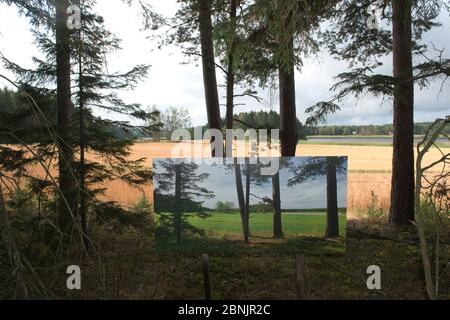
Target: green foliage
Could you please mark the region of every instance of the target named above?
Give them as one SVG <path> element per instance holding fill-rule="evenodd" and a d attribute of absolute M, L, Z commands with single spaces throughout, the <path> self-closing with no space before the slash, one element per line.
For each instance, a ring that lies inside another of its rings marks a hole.
<path fill-rule="evenodd" d="M 325 122 L 328 115 L 339 111 L 339 104 L 347 97 L 352 95 L 359 98 L 366 94 L 385 99 L 392 99 L 394 95 L 394 80 L 392 75 L 377 73 L 382 63 L 380 58 L 389 55 L 392 51 L 392 7 L 389 2 L 385 2 L 383 10 L 383 21 L 377 29 L 372 29 L 367 26 L 369 15 L 368 10 L 375 2 L 368 0 L 344 0 L 337 3 L 332 9 L 327 11 L 327 27 L 320 31 L 321 44 L 326 47 L 333 56 L 349 63 L 349 71 L 337 75 L 336 82 L 330 89 L 337 93 L 328 101 L 321 101 L 306 110 L 311 114 L 308 120 L 307 125 L 316 125 L 321 122 Z M 412 54 L 416 63 L 413 67 L 413 82 L 422 87 L 427 87 L 432 81 L 440 78 L 445 79 L 450 75 L 450 59 L 443 58 L 443 50 L 438 50 L 433 46 L 432 50 L 422 39 L 424 33 L 428 32 L 433 28 L 441 25 L 437 20 L 439 13 L 450 10 L 448 4 L 440 0 L 431 1 L 412 1 Z M 437 53 L 437 57 L 430 57 L 433 51 Z"/>
<path fill-rule="evenodd" d="M 236 210 L 234 203 L 230 201 L 217 201 L 216 204 L 215 210 L 217 211 L 224 212 L 228 212 Z"/>
<path fill-rule="evenodd" d="M 195 227 L 189 222 L 188 218 L 193 215 L 203 219 L 209 216 L 202 205 L 203 201 L 197 199 L 209 199 L 214 197 L 214 193 L 199 185 L 203 181 L 208 178 L 209 174 L 205 173 L 197 173 L 198 165 L 193 162 L 185 162 L 174 159 L 165 159 L 154 163 L 154 180 L 158 184 L 154 184 L 155 192 L 154 190 L 155 211 L 157 218 L 157 236 L 164 237 L 170 237 L 176 232 L 177 228 L 184 234 L 204 234 L 203 231 Z M 176 199 L 176 186 L 178 185 L 180 189 L 180 198 Z M 179 221 L 177 218 L 177 207 L 179 210 Z M 179 179 L 177 179 L 177 170 L 179 170 Z"/>
<path fill-rule="evenodd" d="M 250 212 L 255 213 L 272 213 L 273 211 L 273 205 L 269 203 L 265 202 L 260 202 L 256 204 L 254 204 L 249 206 Z"/>
<path fill-rule="evenodd" d="M 386 212 L 379 206 L 379 199 L 377 195 L 376 195 L 374 191 L 371 191 L 371 198 L 367 210 L 366 214 L 367 218 L 372 219 L 379 219 L 383 218 L 387 216 Z"/>
<path fill-rule="evenodd" d="M 271 110 L 269 111 L 259 111 L 241 112 L 233 117 L 238 120 L 235 123 L 235 128 L 238 129 L 244 129 L 244 130 L 252 128 L 255 129 L 280 129 L 280 116 L 278 112 Z M 300 140 L 306 139 L 306 129 L 301 122 L 297 118 L 297 134 Z"/>

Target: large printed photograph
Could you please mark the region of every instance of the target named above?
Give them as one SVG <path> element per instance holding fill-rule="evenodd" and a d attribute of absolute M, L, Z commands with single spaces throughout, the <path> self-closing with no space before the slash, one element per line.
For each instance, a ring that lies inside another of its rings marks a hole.
<path fill-rule="evenodd" d="M 156 247 L 160 252 L 200 253 L 223 255 L 254 253 L 259 254 L 335 254 L 344 253 L 345 247 L 346 208 L 347 192 L 347 159 L 343 157 L 325 157 L 297 158 L 277 158 L 278 168 L 273 175 L 265 175 L 261 173 L 262 165 L 249 158 L 239 158 L 208 164 L 202 163 L 201 159 L 154 159 L 153 168 L 154 203 L 156 224 Z"/>

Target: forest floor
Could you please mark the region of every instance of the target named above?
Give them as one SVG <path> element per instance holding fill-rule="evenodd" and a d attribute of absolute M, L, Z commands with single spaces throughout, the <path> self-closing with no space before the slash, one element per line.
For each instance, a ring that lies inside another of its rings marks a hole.
<path fill-rule="evenodd" d="M 307 293 L 311 299 L 427 299 L 417 237 L 415 231 L 411 229 L 404 230 L 392 229 L 383 224 L 372 221 L 349 221 L 345 255 L 305 255 Z M 104 235 L 100 242 L 108 262 L 106 270 L 107 282 L 102 286 L 96 277 L 97 273 L 97 265 L 88 264 L 81 266 L 83 271 L 83 285 L 80 291 L 54 288 L 58 298 L 73 298 L 94 299 L 101 298 L 124 299 L 203 299 L 202 260 L 201 255 L 171 254 L 158 254 L 154 249 L 152 236 L 131 233 L 118 236 Z M 246 255 L 210 256 L 210 274 L 213 299 L 296 299 L 295 266 L 295 255 L 290 254 L 276 256 L 257 254 Z M 366 285 L 367 275 L 366 270 L 369 265 L 378 265 L 381 269 L 381 290 L 369 290 Z M 440 299 L 450 299 L 450 269 L 440 276 Z M 447 235 L 441 239 L 441 271 L 450 257 L 450 240 Z M 65 284 L 65 273 L 61 271 L 61 279 L 56 281 Z M 55 272 L 48 276 L 55 280 Z"/>

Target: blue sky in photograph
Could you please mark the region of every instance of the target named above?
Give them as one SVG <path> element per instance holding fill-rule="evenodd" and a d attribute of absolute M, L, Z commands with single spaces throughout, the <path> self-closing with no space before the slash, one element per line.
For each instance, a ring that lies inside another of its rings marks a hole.
<path fill-rule="evenodd" d="M 280 169 L 280 187 L 282 209 L 303 209 L 326 208 L 326 180 L 325 176 L 291 187 L 287 187 L 287 181 L 294 175 L 286 168 Z M 217 201 L 229 201 L 234 203 L 235 207 L 238 207 L 235 182 L 234 170 L 226 170 L 225 166 L 217 164 L 212 165 L 203 163 L 198 165 L 197 173 L 209 173 L 208 179 L 198 185 L 214 192 L 215 198 L 204 200 L 204 206 L 211 208 L 215 208 Z M 347 172 L 337 176 L 338 198 L 338 207 L 346 207 L 347 191 Z M 251 193 L 261 198 L 266 197 L 272 198 L 272 186 L 269 178 L 268 183 L 260 186 L 254 185 L 251 186 Z M 308 160 L 308 158 L 303 157 L 291 158 L 293 164 L 298 165 Z M 167 160 L 165 159 L 154 159 L 155 168 L 155 173 L 160 173 L 162 169 L 158 162 Z M 251 205 L 262 201 L 255 197 L 251 197 Z M 158 181 L 154 181 L 155 187 L 158 188 Z M 243 175 L 243 182 L 245 185 L 245 178 Z"/>

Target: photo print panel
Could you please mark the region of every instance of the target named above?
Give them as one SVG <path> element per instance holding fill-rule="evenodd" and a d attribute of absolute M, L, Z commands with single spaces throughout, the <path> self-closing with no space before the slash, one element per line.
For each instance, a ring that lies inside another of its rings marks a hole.
<path fill-rule="evenodd" d="M 217 255 L 256 254 L 308 254 L 312 255 L 331 254 L 340 254 L 345 252 L 347 193 L 347 157 L 289 157 L 283 158 L 167 159 L 153 159 L 154 211 L 156 246 L 158 252 L 165 253 L 173 252 L 191 254 L 207 253 Z"/>

